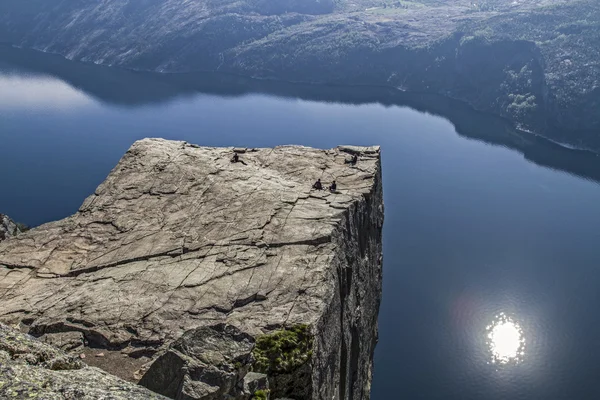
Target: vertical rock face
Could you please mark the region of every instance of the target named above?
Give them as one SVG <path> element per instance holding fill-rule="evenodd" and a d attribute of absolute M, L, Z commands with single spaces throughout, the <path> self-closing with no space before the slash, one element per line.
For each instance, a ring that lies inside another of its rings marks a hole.
<path fill-rule="evenodd" d="M 88 361 L 125 379 L 135 380 L 161 394 L 178 399 L 266 398 L 359 400 L 369 398 L 373 352 L 377 338 L 377 318 L 381 294 L 383 204 L 379 147 L 339 147 L 328 151 L 292 146 L 269 149 L 236 149 L 240 161 L 232 162 L 232 148 L 203 148 L 182 142 L 148 139 L 136 142 L 104 182 L 72 217 L 42 226 L 0 244 L 0 320 L 68 350 L 82 345 L 102 350 L 104 357 Z M 322 179 L 325 191 L 311 188 L 316 179 Z M 326 190 L 335 179 L 337 190 Z"/>
<path fill-rule="evenodd" d="M 333 242 L 337 246 L 331 263 L 335 268 L 336 288 L 332 299 L 319 321 L 317 329 L 321 334 L 317 335 L 318 347 L 322 351 L 316 358 L 318 365 L 313 370 L 313 382 L 317 383 L 313 397 L 321 399 L 335 398 L 352 400 L 369 399 L 373 364 L 372 359 L 377 339 L 377 317 L 381 298 L 382 264 L 382 242 L 383 210 L 381 176 L 376 174 L 371 192 L 364 195 L 364 200 L 351 204 L 333 233 Z"/>
<path fill-rule="evenodd" d="M 17 224 L 13 221 L 6 215 L 0 213 L 0 241 L 2 241 L 18 234 L 22 232 L 21 231 Z"/>

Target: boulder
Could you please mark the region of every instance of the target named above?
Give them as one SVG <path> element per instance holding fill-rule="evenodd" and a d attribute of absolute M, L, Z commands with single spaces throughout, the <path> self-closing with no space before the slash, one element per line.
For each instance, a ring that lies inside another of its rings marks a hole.
<path fill-rule="evenodd" d="M 139 383 L 154 391 L 175 399 L 196 400 L 204 399 L 216 400 L 225 398 L 234 399 L 248 399 L 260 385 L 258 376 L 248 376 L 248 382 L 244 380 L 253 362 L 251 353 L 254 346 L 254 339 L 231 325 L 217 324 L 217 325 L 198 328 L 187 332 L 170 346 L 169 350 L 155 361 Z M 257 386 L 250 393 L 250 386 Z"/>
<path fill-rule="evenodd" d="M 48 344 L 65 351 L 72 351 L 77 349 L 84 345 L 84 337 L 82 333 L 78 331 L 73 331 L 69 332 L 64 332 L 44 335 L 43 341 Z"/>
<path fill-rule="evenodd" d="M 19 226 L 6 215 L 0 213 L 0 242 L 21 233 L 21 230 Z"/>

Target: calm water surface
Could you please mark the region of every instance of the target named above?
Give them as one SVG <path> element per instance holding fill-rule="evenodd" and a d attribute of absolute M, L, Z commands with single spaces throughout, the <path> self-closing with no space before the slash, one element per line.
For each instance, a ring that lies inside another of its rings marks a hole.
<path fill-rule="evenodd" d="M 377 348 L 373 395 L 374 400 L 401 399 L 596 399 L 600 392 L 600 186 L 593 178 L 599 175 L 600 158 L 539 144 L 532 137 L 524 148 L 505 127 L 495 128 L 499 123 L 450 105 L 435 108 L 457 116 L 453 121 L 408 107 L 378 104 L 369 93 L 342 93 L 337 89 L 290 95 L 271 88 L 263 95 L 239 89 L 239 82 L 200 92 L 155 78 L 115 73 L 76 64 L 62 64 L 54 58 L 24 62 L 28 56 L 0 55 L 0 145 L 2 157 L 0 211 L 32 226 L 70 215 L 106 176 L 135 139 L 161 137 L 211 146 L 268 146 L 298 144 L 326 148 L 342 144 L 382 145 L 386 215 L 384 238 L 384 295 L 380 317 L 380 341 Z"/>

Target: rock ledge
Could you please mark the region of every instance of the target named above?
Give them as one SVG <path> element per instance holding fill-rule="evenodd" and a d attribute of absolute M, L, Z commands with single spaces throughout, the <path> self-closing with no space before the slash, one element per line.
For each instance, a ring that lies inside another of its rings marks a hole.
<path fill-rule="evenodd" d="M 157 392 L 184 399 L 250 398 L 249 387 L 262 390 L 273 398 L 316 399 L 368 399 L 381 289 L 383 204 L 379 147 L 339 147 L 328 151 L 290 145 L 268 149 L 236 149 L 240 162 L 231 162 L 234 148 L 209 148 L 158 139 L 146 139 L 135 143 L 106 179 L 71 218 L 43 225 L 0 244 L 0 320 L 46 341 L 55 343 L 57 335 L 67 349 L 82 346 L 88 363 L 134 382 L 157 369 L 150 364 L 171 354 L 178 379 L 176 387 L 151 387 Z M 312 336 L 310 357 L 296 358 L 309 361 L 285 374 L 272 370 L 267 378 L 254 369 L 252 350 L 256 338 L 296 326 L 307 326 Z M 337 181 L 337 192 L 312 190 L 312 183 L 320 177 L 325 185 Z M 200 359 L 210 346 L 214 346 L 222 356 Z M 184 345 L 187 337 L 195 337 L 194 343 L 205 343 L 206 349 Z M 356 166 L 347 162 L 358 153 Z M 92 357 L 101 350 L 103 357 Z"/>

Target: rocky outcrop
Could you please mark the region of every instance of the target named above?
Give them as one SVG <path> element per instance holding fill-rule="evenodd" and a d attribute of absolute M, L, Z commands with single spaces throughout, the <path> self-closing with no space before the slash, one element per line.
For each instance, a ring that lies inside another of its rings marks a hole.
<path fill-rule="evenodd" d="M 254 392 L 245 391 L 243 385 L 238 385 L 248 373 L 253 361 L 251 353 L 254 346 L 254 340 L 251 336 L 240 331 L 235 327 L 223 324 L 213 326 L 201 327 L 187 332 L 170 346 L 169 350 L 156 361 L 152 365 L 150 369 L 141 380 L 140 384 L 172 398 L 210 399 L 235 398 L 248 398 Z"/>
<path fill-rule="evenodd" d="M 147 139 L 135 143 L 93 195 L 88 198 L 75 215 L 60 221 L 48 223 L 0 244 L 0 321 L 12 324 L 39 338 L 78 347 L 77 335 L 82 335 L 85 348 L 77 352 L 102 351 L 104 357 L 87 357 L 88 362 L 130 380 L 138 379 L 153 390 L 180 399 L 224 398 L 224 394 L 249 399 L 251 392 L 295 399 L 368 399 L 381 291 L 383 205 L 379 148 L 375 147 L 340 147 L 326 151 L 294 146 L 269 149 L 237 149 L 240 162 L 231 162 L 232 148 L 203 148 L 183 142 Z M 326 184 L 336 179 L 337 191 L 313 190 L 312 183 L 319 178 Z M 348 162 L 353 154 L 359 155 L 356 165 Z"/>
<path fill-rule="evenodd" d="M 78 358 L 67 354 L 8 327 L 0 323 L 0 398 L 6 399 L 82 400 L 103 399 L 126 400 L 160 400 L 165 398 L 139 386 L 126 382 L 99 369 L 89 367 Z"/>
<path fill-rule="evenodd" d="M 0 241 L 6 240 L 10 237 L 15 236 L 22 232 L 19 226 L 6 215 L 0 214 Z"/>

